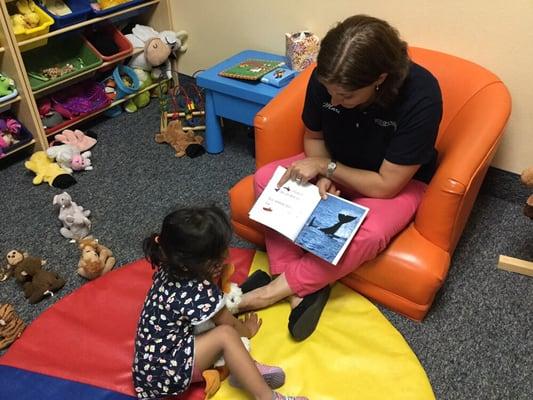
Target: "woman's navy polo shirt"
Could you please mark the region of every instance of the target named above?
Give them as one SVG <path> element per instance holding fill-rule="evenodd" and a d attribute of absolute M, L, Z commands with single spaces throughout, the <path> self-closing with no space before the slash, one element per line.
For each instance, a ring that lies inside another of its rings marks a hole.
<path fill-rule="evenodd" d="M 441 92 L 436 78 L 428 71 L 415 63 L 411 63 L 410 71 L 395 100 L 386 108 L 373 104 L 364 108 L 358 107 L 350 109 L 331 105 L 331 97 L 325 88 L 317 79 L 315 69 L 308 84 L 302 119 L 307 128 L 313 131 L 322 131 L 325 144 L 332 158 L 350 167 L 374 171 L 378 171 L 384 159 L 394 164 L 407 165 L 421 165 L 414 178 L 427 183 L 432 177 L 436 167 L 437 152 L 434 147 L 442 114 L 442 101 Z"/>

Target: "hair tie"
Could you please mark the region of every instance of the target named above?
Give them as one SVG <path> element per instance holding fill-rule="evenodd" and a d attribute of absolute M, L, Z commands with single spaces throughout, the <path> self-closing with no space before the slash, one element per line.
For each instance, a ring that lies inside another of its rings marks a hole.
<path fill-rule="evenodd" d="M 380 91 L 380 85 L 378 84 L 376 85 L 375 86 L 375 91 L 378 92 Z"/>
<path fill-rule="evenodd" d="M 155 243 L 159 244 L 160 243 L 160 239 L 159 235 L 156 235 L 154 238 Z"/>

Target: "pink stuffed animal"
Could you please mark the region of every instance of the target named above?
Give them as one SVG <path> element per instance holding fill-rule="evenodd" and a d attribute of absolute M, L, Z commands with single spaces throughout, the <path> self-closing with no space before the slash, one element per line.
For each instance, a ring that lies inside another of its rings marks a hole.
<path fill-rule="evenodd" d="M 97 141 L 95 138 L 85 135 L 82 131 L 77 129 L 73 131 L 66 128 L 62 133 L 55 136 L 55 139 L 64 144 L 72 145 L 78 149 L 80 153 L 88 150 L 94 146 Z"/>

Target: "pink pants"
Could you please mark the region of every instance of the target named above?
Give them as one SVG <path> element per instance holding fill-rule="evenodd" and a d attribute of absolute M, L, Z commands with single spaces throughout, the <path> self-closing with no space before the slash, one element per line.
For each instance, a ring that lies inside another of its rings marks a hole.
<path fill-rule="evenodd" d="M 427 185 L 421 181 L 411 180 L 406 186 L 395 198 L 385 199 L 363 197 L 357 193 L 350 193 L 341 188 L 341 195 L 345 198 L 356 202 L 369 208 L 369 213 L 338 264 L 335 266 L 302 249 L 278 233 L 270 229 L 265 229 L 265 238 L 267 254 L 269 259 L 271 274 L 276 275 L 284 273 L 289 286 L 294 293 L 301 297 L 314 292 L 340 279 L 353 271 L 364 262 L 371 259 L 384 250 L 393 237 L 405 228 L 412 219 L 420 203 Z M 254 178 L 256 197 L 263 191 L 278 165 L 289 167 L 293 161 L 304 158 L 303 153 L 290 158 L 275 161 L 262 167 L 256 171 Z"/>

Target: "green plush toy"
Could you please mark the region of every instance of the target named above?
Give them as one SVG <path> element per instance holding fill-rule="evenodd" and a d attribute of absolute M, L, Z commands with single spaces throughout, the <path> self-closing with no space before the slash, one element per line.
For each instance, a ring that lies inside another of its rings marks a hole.
<path fill-rule="evenodd" d="M 15 89 L 15 84 L 14 80 L 1 73 L 0 74 L 0 96 L 3 96 L 2 97 L 7 95 L 12 94 Z"/>
<path fill-rule="evenodd" d="M 132 113 L 137 111 L 137 110 L 146 106 L 150 103 L 150 91 L 144 91 L 131 99 L 126 103 L 124 108 L 126 112 Z M 135 68 L 134 70 L 137 75 L 140 83 L 139 92 L 153 83 L 152 79 L 149 73 L 139 68 Z"/>

